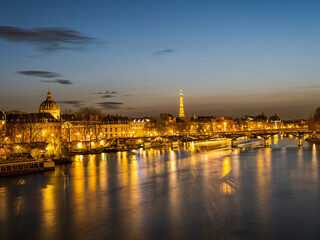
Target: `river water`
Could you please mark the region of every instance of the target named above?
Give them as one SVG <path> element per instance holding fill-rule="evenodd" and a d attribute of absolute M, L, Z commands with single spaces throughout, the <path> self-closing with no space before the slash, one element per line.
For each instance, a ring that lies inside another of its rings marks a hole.
<path fill-rule="evenodd" d="M 303 148 L 298 148 L 295 139 L 281 139 L 276 137 L 269 148 L 228 149 L 198 151 L 193 145 L 175 150 L 165 149 L 102 154 L 85 156 L 76 156 L 72 164 L 58 166 L 55 171 L 3 178 L 0 179 L 0 239 L 163 239 L 320 239 L 320 149 L 305 142 Z"/>

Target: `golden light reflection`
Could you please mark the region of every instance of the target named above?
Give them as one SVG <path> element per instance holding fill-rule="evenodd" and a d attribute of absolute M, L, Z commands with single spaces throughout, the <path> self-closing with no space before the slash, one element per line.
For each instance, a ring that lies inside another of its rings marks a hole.
<path fill-rule="evenodd" d="M 222 175 L 221 180 L 223 181 L 220 186 L 220 192 L 225 195 L 229 195 L 233 193 L 233 185 L 231 176 L 228 176 L 231 170 L 231 164 L 230 157 L 225 157 L 223 161 L 222 170 Z"/>
<path fill-rule="evenodd" d="M 169 156 L 170 161 L 171 171 L 176 171 L 176 157 L 174 151 L 171 150 L 170 153 L 170 158 Z"/>
<path fill-rule="evenodd" d="M 265 148 L 263 149 L 259 149 L 257 156 L 257 171 L 256 169 L 257 174 L 256 185 L 257 183 L 256 189 L 257 187 L 257 197 L 258 211 L 257 213 L 262 223 L 267 224 L 269 220 L 270 216 L 269 211 L 265 210 L 270 208 L 270 196 L 266 190 L 265 192 L 265 189 L 269 189 L 272 185 L 272 178 L 271 180 L 272 172 L 272 167 L 271 169 L 272 163 L 272 149 L 270 148 Z"/>
<path fill-rule="evenodd" d="M 122 177 L 121 179 L 122 181 L 122 185 L 125 186 L 128 184 L 128 176 L 129 172 L 128 165 L 128 159 L 125 157 L 126 158 L 121 158 L 121 163 L 122 175 L 121 173 Z M 123 155 L 125 156 L 127 155 Z"/>
<path fill-rule="evenodd" d="M 273 139 L 275 146 L 277 144 L 279 140 L 279 136 L 278 135 L 274 135 Z"/>
<path fill-rule="evenodd" d="M 89 155 L 89 159 L 90 161 L 88 163 L 88 169 L 89 175 L 88 179 L 89 183 L 88 182 L 89 190 L 92 194 L 93 193 L 96 191 L 97 179 L 97 168 L 95 160 L 96 156 L 97 155 Z"/>
<path fill-rule="evenodd" d="M 225 195 L 231 195 L 233 193 L 233 189 L 228 183 L 224 182 L 223 182 L 220 187 L 220 192 Z"/>
<path fill-rule="evenodd" d="M 82 161 L 75 162 L 73 163 L 75 167 L 73 172 L 74 176 L 74 181 L 72 181 L 74 192 L 74 202 L 75 212 L 76 214 L 75 219 L 82 219 L 84 218 L 86 213 L 85 209 L 86 207 L 84 203 L 85 201 L 85 192 L 86 194 L 85 187 L 85 179 L 86 181 L 85 172 L 85 167 L 83 167 L 82 158 L 84 157 L 80 154 L 79 158 Z"/>
<path fill-rule="evenodd" d="M 7 218 L 8 212 L 7 212 L 9 209 L 7 203 L 7 189 L 4 187 L 0 187 L 0 207 L 1 211 L 0 218 L 0 222 L 1 222 Z"/>
<path fill-rule="evenodd" d="M 313 176 L 317 181 L 318 177 L 318 165 L 317 150 L 315 144 L 313 144 L 312 151 L 312 162 Z"/>
<path fill-rule="evenodd" d="M 226 176 L 231 170 L 231 166 L 230 159 L 229 157 L 225 157 L 223 161 L 222 177 Z"/>
<path fill-rule="evenodd" d="M 55 209 L 56 211 L 55 205 L 55 201 L 54 197 L 55 197 L 54 191 L 55 189 L 53 185 L 47 185 L 46 188 L 42 189 L 42 202 L 43 218 L 44 218 L 42 222 L 43 226 L 43 232 L 51 232 L 56 225 L 56 218 Z"/>
<path fill-rule="evenodd" d="M 297 154 L 298 161 L 298 165 L 299 169 L 302 169 L 303 167 L 303 163 L 304 165 L 303 160 L 303 150 L 300 148 L 299 147 Z"/>
<path fill-rule="evenodd" d="M 189 149 L 191 152 L 195 152 L 195 146 L 194 142 L 191 142 Z"/>

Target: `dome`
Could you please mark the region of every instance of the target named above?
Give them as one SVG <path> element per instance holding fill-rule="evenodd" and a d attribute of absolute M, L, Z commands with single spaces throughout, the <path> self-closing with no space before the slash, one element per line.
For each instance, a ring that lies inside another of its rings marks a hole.
<path fill-rule="evenodd" d="M 39 111 L 50 110 L 60 110 L 60 108 L 58 104 L 52 100 L 52 97 L 50 92 L 48 92 L 47 95 L 47 97 L 45 101 L 44 102 L 40 104 Z"/>
<path fill-rule="evenodd" d="M 48 91 L 46 100 L 42 103 L 41 103 L 39 108 L 39 112 L 44 112 L 49 113 L 54 117 L 57 119 L 60 119 L 60 108 L 58 104 L 52 100 L 52 97 L 50 91 L 49 93 Z"/>

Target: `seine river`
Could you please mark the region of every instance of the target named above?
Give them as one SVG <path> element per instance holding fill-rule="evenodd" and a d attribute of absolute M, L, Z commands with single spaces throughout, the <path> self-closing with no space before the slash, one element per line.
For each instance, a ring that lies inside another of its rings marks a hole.
<path fill-rule="evenodd" d="M 305 142 L 302 148 L 298 148 L 295 139 L 281 139 L 276 137 L 269 148 L 228 149 L 199 151 L 193 147 L 182 147 L 178 150 L 165 149 L 102 154 L 85 156 L 76 156 L 72 164 L 58 166 L 55 171 L 4 178 L 0 178 L 0 239 L 139 239 L 309 239 L 320 239 L 320 149 Z"/>

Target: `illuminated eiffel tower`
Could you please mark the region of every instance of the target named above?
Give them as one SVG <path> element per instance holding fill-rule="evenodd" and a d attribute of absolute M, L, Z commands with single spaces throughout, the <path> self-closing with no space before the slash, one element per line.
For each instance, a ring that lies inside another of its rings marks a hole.
<path fill-rule="evenodd" d="M 179 117 L 181 118 L 185 117 L 184 110 L 183 99 L 182 88 L 180 91 L 180 102 Z"/>

